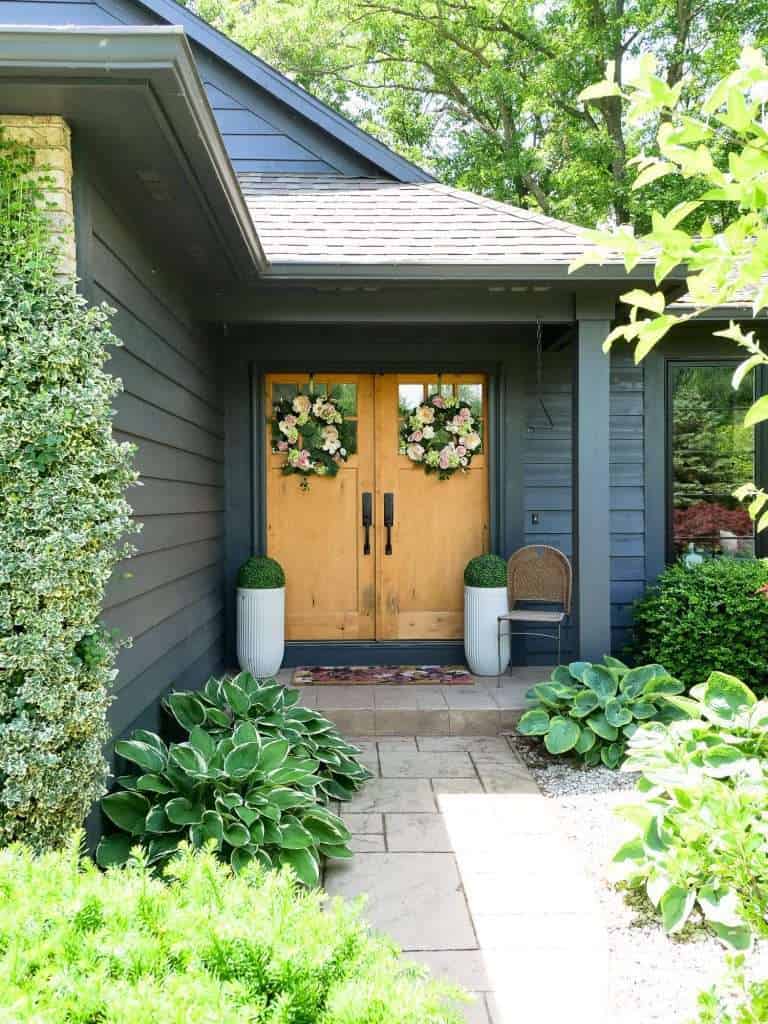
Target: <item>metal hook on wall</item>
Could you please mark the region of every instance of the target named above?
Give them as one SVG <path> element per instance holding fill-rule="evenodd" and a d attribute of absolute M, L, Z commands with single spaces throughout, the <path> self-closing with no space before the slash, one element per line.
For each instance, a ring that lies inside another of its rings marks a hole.
<path fill-rule="evenodd" d="M 536 324 L 536 360 L 537 399 L 548 425 L 543 429 L 550 430 L 554 430 L 554 422 L 544 401 L 543 394 L 543 325 L 541 319 L 537 317 Z M 533 425 L 529 425 L 529 432 L 534 432 L 538 429 Z"/>

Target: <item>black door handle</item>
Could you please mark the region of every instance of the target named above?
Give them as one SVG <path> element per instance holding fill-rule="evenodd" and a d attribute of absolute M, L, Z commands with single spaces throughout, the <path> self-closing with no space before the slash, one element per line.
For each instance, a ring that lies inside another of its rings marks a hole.
<path fill-rule="evenodd" d="M 364 538 L 363 555 L 370 555 L 370 528 L 372 524 L 373 511 L 372 492 L 363 492 L 362 497 L 362 523 L 364 530 Z"/>
<path fill-rule="evenodd" d="M 386 531 L 385 555 L 392 555 L 391 530 L 394 524 L 394 494 L 387 491 L 384 495 L 384 523 Z"/>

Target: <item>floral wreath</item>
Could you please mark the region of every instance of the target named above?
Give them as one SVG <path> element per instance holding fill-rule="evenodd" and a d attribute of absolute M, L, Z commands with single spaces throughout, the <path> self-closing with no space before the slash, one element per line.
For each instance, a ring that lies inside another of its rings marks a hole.
<path fill-rule="evenodd" d="M 400 432 L 400 451 L 412 461 L 423 465 L 426 473 L 438 473 L 440 479 L 447 479 L 457 471 L 465 472 L 471 464 L 473 456 L 482 452 L 482 439 L 476 419 L 468 402 L 453 397 L 435 394 L 422 403 L 404 419 Z"/>
<path fill-rule="evenodd" d="M 350 424 L 346 422 L 335 398 L 325 395 L 306 394 L 300 392 L 295 397 L 282 399 L 274 404 L 272 422 L 272 451 L 287 454 L 282 467 L 283 474 L 299 474 L 303 476 L 302 489 L 308 489 L 307 477 L 313 475 L 334 477 L 341 466 L 355 450 L 354 434 Z"/>

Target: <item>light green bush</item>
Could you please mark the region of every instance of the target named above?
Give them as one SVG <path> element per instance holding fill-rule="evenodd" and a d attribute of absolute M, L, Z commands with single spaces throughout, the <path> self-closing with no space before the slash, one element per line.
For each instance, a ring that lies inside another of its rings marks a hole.
<path fill-rule="evenodd" d="M 237 877 L 211 854 L 186 851 L 169 866 L 165 882 L 137 863 L 102 874 L 89 861 L 79 862 L 74 842 L 68 851 L 33 857 L 27 849 L 16 847 L 0 851 L 0 1019 L 18 1024 L 313 1024 L 460 1024 L 451 989 L 426 980 L 425 969 L 399 961 L 395 947 L 384 938 L 371 936 L 361 918 L 359 904 L 329 903 L 323 893 L 299 889 L 290 871 L 266 872 L 255 864 Z"/>
<path fill-rule="evenodd" d="M 728 962 L 729 970 L 725 983 L 714 986 L 700 994 L 698 1000 L 699 1014 L 693 1024 L 764 1024 L 768 1019 L 768 980 L 749 980 L 744 970 L 744 955 L 730 958 Z"/>
<path fill-rule="evenodd" d="M 21 838 L 39 847 L 60 843 L 81 821 L 104 788 L 107 692 L 113 673 L 114 643 L 98 624 L 105 584 L 124 551 L 120 542 L 130 525 L 130 509 L 122 494 L 133 480 L 130 446 L 116 444 L 111 433 L 111 400 L 120 385 L 103 370 L 108 346 L 118 343 L 110 331 L 107 308 L 88 308 L 71 283 L 56 279 L 57 255 L 47 241 L 48 226 L 39 207 L 41 192 L 29 179 L 34 154 L 18 144 L 0 141 L 0 845 Z"/>
<path fill-rule="evenodd" d="M 714 672 L 706 683 L 693 688 L 689 697 L 670 695 L 665 699 L 687 717 L 667 725 L 655 722 L 637 730 L 630 741 L 625 770 L 642 772 L 638 787 L 643 801 L 619 809 L 636 831 L 614 857 L 630 887 L 644 891 L 670 933 L 681 930 L 695 910 L 724 944 L 741 950 L 750 947 L 754 935 L 768 936 L 768 700 L 759 700 L 738 678 Z"/>

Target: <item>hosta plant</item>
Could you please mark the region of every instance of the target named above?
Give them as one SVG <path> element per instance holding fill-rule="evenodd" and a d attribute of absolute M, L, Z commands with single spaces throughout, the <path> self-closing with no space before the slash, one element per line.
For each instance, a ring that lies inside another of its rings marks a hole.
<path fill-rule="evenodd" d="M 524 736 L 541 737 L 548 752 L 555 755 L 574 754 L 587 766 L 603 764 L 610 768 L 620 767 L 627 742 L 641 722 L 653 719 L 672 720 L 682 714 L 662 698 L 681 693 L 683 686 L 660 665 L 647 665 L 631 669 L 618 659 L 606 656 L 601 664 L 574 662 L 554 668 L 550 679 L 533 687 L 526 696 L 538 703 L 525 713 L 518 724 L 518 731 Z"/>
<path fill-rule="evenodd" d="M 768 934 L 768 701 L 758 701 L 750 689 L 733 677 L 714 672 L 706 683 L 693 688 L 690 697 L 668 696 L 667 701 L 689 717 L 666 725 L 655 722 L 637 731 L 630 741 L 625 770 L 642 772 L 638 787 L 642 800 L 619 810 L 636 832 L 615 855 L 620 874 L 631 887 L 644 890 L 669 932 L 680 931 L 695 912 L 724 943 L 741 950 L 749 947 L 755 934 Z"/>
<path fill-rule="evenodd" d="M 268 867 L 290 864 L 300 879 L 311 886 L 318 882 L 320 857 L 348 858 L 349 832 L 342 820 L 324 805 L 331 799 L 346 799 L 370 774 L 355 758 L 356 749 L 340 738 L 333 724 L 315 712 L 296 707 L 297 693 L 276 684 L 261 684 L 245 673 L 232 680 L 209 680 L 202 693 L 171 693 L 166 705 L 189 736 L 185 741 L 168 745 L 155 734 L 141 730 L 116 744 L 116 753 L 137 767 L 139 773 L 120 777 L 121 790 L 106 796 L 101 803 L 106 816 L 121 830 L 102 839 L 96 857 L 103 866 L 126 861 L 134 844 L 142 843 L 150 865 L 159 865 L 175 854 L 184 840 L 199 848 L 209 843 L 238 871 L 253 859 Z"/>

